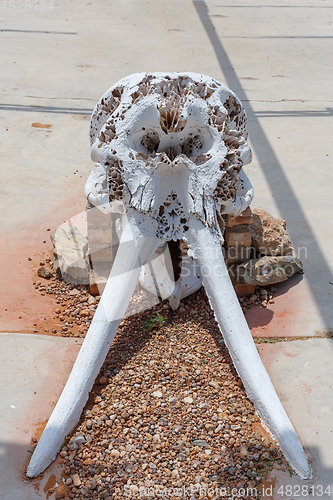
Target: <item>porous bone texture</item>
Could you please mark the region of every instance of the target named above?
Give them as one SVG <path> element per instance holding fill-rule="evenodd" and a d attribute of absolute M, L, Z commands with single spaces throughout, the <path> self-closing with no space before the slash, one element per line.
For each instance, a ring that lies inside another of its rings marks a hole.
<path fill-rule="evenodd" d="M 106 211 L 126 212 L 131 208 L 155 218 L 158 223 L 158 237 L 169 240 L 181 239 L 188 229 L 189 217 L 194 216 L 219 233 L 221 215 L 228 213 L 237 215 L 249 205 L 253 196 L 253 189 L 241 167 L 251 161 L 251 149 L 246 141 L 247 135 L 246 127 L 247 119 L 242 104 L 232 91 L 214 79 L 196 73 L 140 73 L 124 78 L 108 90 L 97 104 L 92 115 L 90 131 L 91 155 L 96 167 L 87 182 L 86 193 L 88 201 Z"/>

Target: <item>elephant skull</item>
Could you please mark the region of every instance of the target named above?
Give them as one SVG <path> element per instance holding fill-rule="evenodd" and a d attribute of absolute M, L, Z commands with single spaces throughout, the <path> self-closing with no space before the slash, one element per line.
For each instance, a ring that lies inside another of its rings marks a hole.
<path fill-rule="evenodd" d="M 140 268 L 150 262 L 154 252 L 166 242 L 183 240 L 200 266 L 202 281 L 229 351 L 249 397 L 254 403 L 259 415 L 279 443 L 289 463 L 301 477 L 308 478 L 311 474 L 302 446 L 261 361 L 229 278 L 222 253 L 224 214 L 239 215 L 253 199 L 253 189 L 242 167 L 251 161 L 251 151 L 247 142 L 246 115 L 241 103 L 233 92 L 212 78 L 193 73 L 141 73 L 125 78 L 109 89 L 97 104 L 92 115 L 90 133 L 92 160 L 97 164 L 87 181 L 85 193 L 89 202 L 104 212 L 119 212 L 122 216 L 122 231 L 119 248 L 106 286 L 97 310 L 65 388 L 52 414 L 30 462 L 27 474 L 31 477 L 38 475 L 54 459 L 66 436 L 74 427 L 88 398 L 89 392 L 104 360 L 139 278 Z M 184 282 L 180 282 L 176 303 L 184 289 Z"/>

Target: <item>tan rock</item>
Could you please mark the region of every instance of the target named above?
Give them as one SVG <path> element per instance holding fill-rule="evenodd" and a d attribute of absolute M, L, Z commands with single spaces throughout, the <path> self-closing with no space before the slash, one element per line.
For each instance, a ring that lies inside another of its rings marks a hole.
<path fill-rule="evenodd" d="M 208 432 L 213 431 L 215 430 L 216 426 L 216 424 L 210 423 L 205 423 L 204 425 L 206 429 Z"/>
<path fill-rule="evenodd" d="M 83 310 L 81 310 L 79 314 L 81 317 L 88 317 L 89 315 L 89 310 L 85 309 Z"/>
<path fill-rule="evenodd" d="M 253 221 L 250 227 L 250 229 L 252 236 L 252 244 L 261 254 L 276 256 L 284 255 L 285 256 L 294 255 L 294 251 L 286 229 L 286 222 L 282 219 L 276 219 L 263 209 L 255 208 L 257 209 L 253 209 Z"/>
<path fill-rule="evenodd" d="M 248 453 L 247 447 L 245 445 L 241 445 L 240 447 L 240 451 L 239 449 L 241 455 L 246 456 Z"/>
<path fill-rule="evenodd" d="M 79 487 L 81 485 L 81 481 L 79 475 L 76 473 L 71 476 L 71 478 L 75 487 Z"/>

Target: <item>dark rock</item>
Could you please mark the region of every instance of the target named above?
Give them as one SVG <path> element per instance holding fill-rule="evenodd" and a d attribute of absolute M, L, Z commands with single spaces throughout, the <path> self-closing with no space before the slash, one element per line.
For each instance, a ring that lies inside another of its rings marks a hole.
<path fill-rule="evenodd" d="M 94 477 L 91 481 L 90 488 L 92 490 L 96 489 L 97 485 L 96 477 L 95 479 Z"/>
<path fill-rule="evenodd" d="M 45 268 L 44 267 L 40 267 L 37 272 L 38 276 L 42 278 L 49 279 L 53 277 L 53 273 Z"/>
<path fill-rule="evenodd" d="M 205 447 L 209 447 L 209 444 L 204 440 L 198 439 L 196 439 L 192 441 L 192 445 L 194 446 Z"/>

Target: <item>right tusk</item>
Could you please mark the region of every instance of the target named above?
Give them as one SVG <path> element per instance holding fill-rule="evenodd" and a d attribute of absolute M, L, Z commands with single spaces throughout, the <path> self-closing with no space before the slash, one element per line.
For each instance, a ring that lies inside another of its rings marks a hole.
<path fill-rule="evenodd" d="M 104 361 L 118 328 L 120 322 L 125 314 L 131 297 L 137 284 L 141 265 L 150 259 L 155 250 L 161 245 L 161 241 L 155 236 L 154 223 L 151 219 L 144 218 L 141 214 L 132 214 L 124 224 L 119 247 L 111 272 L 101 299 L 90 327 L 65 387 L 50 417 L 32 457 L 27 470 L 27 477 L 36 477 L 54 460 L 63 443 L 64 439 L 73 429 L 79 420 L 82 411 L 88 399 L 89 393 Z M 144 233 L 140 230 L 140 226 L 146 229 Z"/>
<path fill-rule="evenodd" d="M 301 478 L 306 479 L 311 478 L 311 470 L 308 464 L 304 451 L 296 433 L 277 395 L 272 383 L 260 358 L 231 282 L 224 260 L 219 237 L 193 217 L 188 234 L 189 244 L 200 264 L 203 277 L 203 283 L 216 318 L 234 364 L 243 383 L 248 397 L 253 402 L 260 417 L 264 423 L 277 440 L 288 462 Z"/>

